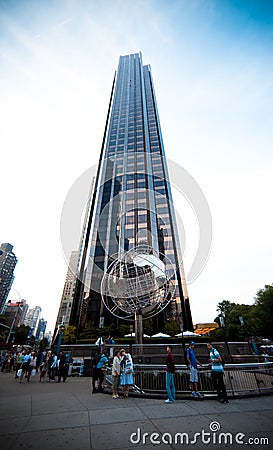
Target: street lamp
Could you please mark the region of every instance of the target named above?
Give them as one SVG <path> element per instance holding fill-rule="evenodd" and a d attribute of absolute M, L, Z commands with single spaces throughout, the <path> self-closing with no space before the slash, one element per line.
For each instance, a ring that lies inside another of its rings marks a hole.
<path fill-rule="evenodd" d="M 230 352 L 229 345 L 227 341 L 226 333 L 225 328 L 226 325 L 225 324 L 224 316 L 225 315 L 221 314 L 219 316 L 220 325 L 222 329 L 223 333 L 224 340 L 228 353 L 229 356 L 232 364 L 233 360 L 232 356 Z"/>
<path fill-rule="evenodd" d="M 61 323 L 58 327 L 59 335 L 57 347 L 56 354 L 58 355 L 60 351 L 61 342 L 64 330 L 65 330 L 65 324 Z"/>

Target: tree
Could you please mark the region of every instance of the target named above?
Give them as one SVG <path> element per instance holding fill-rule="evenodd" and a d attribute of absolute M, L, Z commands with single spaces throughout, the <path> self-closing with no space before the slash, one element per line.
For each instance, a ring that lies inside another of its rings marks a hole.
<path fill-rule="evenodd" d="M 22 325 L 18 327 L 15 327 L 14 329 L 15 339 L 16 343 L 21 344 L 26 344 L 28 335 L 30 328 L 29 326 Z M 34 340 L 35 342 L 35 337 Z"/>
<path fill-rule="evenodd" d="M 40 340 L 39 344 L 39 348 L 42 352 L 43 351 L 48 348 L 49 344 L 49 342 L 47 338 L 44 338 Z"/>
<path fill-rule="evenodd" d="M 174 336 L 180 332 L 180 328 L 178 322 L 174 321 L 176 320 L 170 319 L 165 325 L 165 332 L 171 336 Z"/>
<path fill-rule="evenodd" d="M 214 339 L 220 340 L 224 338 L 224 333 L 228 341 L 239 341 L 248 339 L 251 335 L 255 335 L 257 332 L 257 325 L 255 320 L 256 310 L 255 305 L 249 305 L 233 303 L 227 300 L 224 300 L 217 304 L 217 311 L 219 311 L 219 315 L 215 318 L 215 322 L 219 323 L 220 328 L 211 332 L 210 336 Z M 224 317 L 225 329 L 221 328 L 220 316 Z M 242 326 L 239 317 L 243 317 L 244 322 L 244 326 Z"/>
<path fill-rule="evenodd" d="M 76 327 L 71 325 L 67 325 L 63 333 L 63 342 L 66 344 L 70 344 L 75 343 L 76 339 Z"/>
<path fill-rule="evenodd" d="M 149 336 L 153 335 L 154 334 L 154 330 L 152 321 L 148 319 L 147 319 L 143 321 L 143 330 L 144 334 L 148 335 Z"/>
<path fill-rule="evenodd" d="M 90 340 L 90 341 L 98 338 L 98 337 L 101 333 L 102 330 L 101 330 L 94 326 L 94 325 L 91 321 L 87 321 L 84 326 L 81 330 L 79 336 L 79 340 Z"/>
<path fill-rule="evenodd" d="M 258 334 L 266 338 L 273 339 L 273 284 L 269 285 L 265 285 L 265 287 L 257 292 L 255 299 L 256 315 L 256 319 Z"/>

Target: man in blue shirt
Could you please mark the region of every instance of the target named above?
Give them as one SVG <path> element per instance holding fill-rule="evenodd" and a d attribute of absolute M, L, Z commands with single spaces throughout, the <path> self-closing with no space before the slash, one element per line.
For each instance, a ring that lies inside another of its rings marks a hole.
<path fill-rule="evenodd" d="M 19 381 L 19 383 L 22 383 L 22 380 L 25 374 L 26 375 L 28 372 L 28 370 L 30 362 L 31 356 L 30 351 L 26 351 L 28 352 L 25 354 L 22 366 L 22 370 L 21 375 Z"/>
<path fill-rule="evenodd" d="M 197 364 L 202 365 L 196 358 L 195 352 L 194 349 L 194 343 L 192 340 L 189 344 L 189 348 L 187 350 L 186 355 L 190 370 L 190 387 L 192 391 L 192 396 L 195 397 L 199 397 L 203 395 L 198 391 L 198 377 Z"/>
<path fill-rule="evenodd" d="M 224 368 L 222 363 L 222 359 L 220 353 L 214 348 L 213 347 L 211 343 L 207 343 L 207 347 L 210 353 L 209 354 L 209 363 L 211 363 L 211 368 L 212 382 L 216 391 L 217 391 L 219 401 L 222 397 L 222 403 L 229 403 L 227 396 L 226 389 L 223 379 L 224 373 Z"/>

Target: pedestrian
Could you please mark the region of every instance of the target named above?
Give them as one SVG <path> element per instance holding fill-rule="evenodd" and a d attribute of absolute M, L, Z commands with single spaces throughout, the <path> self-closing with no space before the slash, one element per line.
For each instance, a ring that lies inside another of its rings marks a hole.
<path fill-rule="evenodd" d="M 224 376 L 224 368 L 222 363 L 222 359 L 220 353 L 213 347 L 211 343 L 207 343 L 207 347 L 209 351 L 209 360 L 208 360 L 211 365 L 211 373 L 212 381 L 214 388 L 217 392 L 218 396 L 218 399 L 223 403 L 229 403 L 223 378 Z"/>
<path fill-rule="evenodd" d="M 44 381 L 44 378 L 49 369 L 49 354 L 46 352 L 44 352 L 43 361 L 40 366 L 40 375 L 39 382 Z"/>
<path fill-rule="evenodd" d="M 61 382 L 61 378 L 63 378 L 63 382 L 65 382 L 67 377 L 68 370 L 68 366 L 66 358 L 66 356 L 63 352 L 62 349 L 59 354 L 59 358 L 58 363 L 59 361 L 58 376 L 58 382 Z"/>
<path fill-rule="evenodd" d="M 102 335 L 96 340 L 95 344 L 98 348 L 99 352 L 99 354 L 102 354 L 104 350 L 105 341 L 105 337 L 106 336 Z"/>
<path fill-rule="evenodd" d="M 57 357 L 56 353 L 52 352 L 52 353 L 49 359 L 49 382 L 54 382 L 56 381 L 55 378 L 57 370 Z"/>
<path fill-rule="evenodd" d="M 124 398 L 128 398 L 128 397 L 130 386 L 134 385 L 133 376 L 133 362 L 130 353 L 126 353 L 125 349 L 121 349 L 120 352 L 121 360 L 120 365 L 122 369 L 120 381 L 120 385 L 123 386 L 123 396 Z"/>
<path fill-rule="evenodd" d="M 22 365 L 24 360 L 24 356 L 25 356 L 23 352 L 19 354 L 17 358 L 17 361 L 15 374 L 15 378 L 19 378 L 20 377 L 16 374 L 18 374 L 18 369 L 19 371 L 22 367 Z"/>
<path fill-rule="evenodd" d="M 171 344 L 167 346 L 166 367 L 166 388 L 168 396 L 168 399 L 164 401 L 166 402 L 164 403 L 173 403 L 176 399 L 176 392 L 174 380 L 175 368 L 175 362 L 174 357 L 172 352 L 173 348 Z"/>
<path fill-rule="evenodd" d="M 30 356 L 30 360 L 28 368 L 27 380 L 29 383 L 30 379 L 30 375 L 35 376 L 36 372 L 37 364 L 37 360 L 36 353 L 34 352 L 32 352 Z"/>
<path fill-rule="evenodd" d="M 92 389 L 93 387 L 92 393 L 102 392 L 103 390 L 103 383 L 104 375 L 103 368 L 106 363 L 107 365 L 108 360 L 107 356 L 103 353 L 102 353 L 98 362 L 93 368 L 92 381 Z M 96 389 L 96 381 L 99 380 L 98 389 Z"/>
<path fill-rule="evenodd" d="M 24 358 L 22 366 L 22 371 L 19 380 L 20 385 L 24 376 L 27 376 L 28 372 L 28 370 L 30 362 L 31 355 L 29 349 L 24 356 Z"/>
<path fill-rule="evenodd" d="M 121 360 L 120 355 L 120 351 L 118 350 L 116 350 L 114 354 L 114 356 L 112 368 L 112 379 L 113 385 L 112 387 L 113 391 L 112 398 L 117 398 L 119 397 L 118 392 L 118 390 L 120 382 L 121 367 L 120 364 Z"/>
<path fill-rule="evenodd" d="M 192 340 L 190 343 L 189 341 L 189 346 L 186 353 L 187 363 L 188 361 L 190 372 L 190 387 L 192 391 L 192 396 L 195 397 L 201 397 L 202 395 L 198 390 L 198 371 L 197 367 L 198 363 L 201 367 L 202 365 L 197 359 L 195 354 L 194 347 L 195 344 Z"/>

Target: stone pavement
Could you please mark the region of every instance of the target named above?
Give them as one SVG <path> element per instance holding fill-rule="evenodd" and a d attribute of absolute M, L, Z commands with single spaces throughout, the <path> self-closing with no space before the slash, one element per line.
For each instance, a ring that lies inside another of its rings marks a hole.
<path fill-rule="evenodd" d="M 221 404 L 214 400 L 180 400 L 173 404 L 165 404 L 164 400 L 139 398 L 115 399 L 105 394 L 91 394 L 90 378 L 69 378 L 66 383 L 39 383 L 36 379 L 20 384 L 14 378 L 14 374 L 0 373 L 0 450 L 21 450 L 25 449 L 40 450 L 53 450 L 57 449 L 80 450 L 135 449 L 139 450 L 196 448 L 201 449 L 242 449 L 242 444 L 236 443 L 235 438 L 240 442 L 247 443 L 253 449 L 273 449 L 273 397 L 269 396 L 254 398 L 230 400 L 230 404 Z M 195 433 L 201 433 L 205 433 L 194 437 Z M 261 440 L 263 438 L 268 439 L 268 443 Z M 221 432 L 226 434 L 220 436 Z"/>

